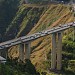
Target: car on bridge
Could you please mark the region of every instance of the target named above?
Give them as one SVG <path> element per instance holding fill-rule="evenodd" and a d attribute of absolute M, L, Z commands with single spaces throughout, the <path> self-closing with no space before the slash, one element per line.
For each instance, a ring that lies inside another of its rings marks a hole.
<path fill-rule="evenodd" d="M 9 44 L 5 44 L 5 47 L 7 47 L 11 46 L 11 43 L 7 43 Z"/>
<path fill-rule="evenodd" d="M 75 23 L 72 22 L 70 23 L 67 24 L 71 26 Z"/>
<path fill-rule="evenodd" d="M 5 45 L 1 45 L 0 47 L 1 49 L 5 48 Z"/>
<path fill-rule="evenodd" d="M 42 36 L 41 35 L 41 33 L 39 32 L 37 33 L 35 33 L 35 38 Z"/>
<path fill-rule="evenodd" d="M 1 56 L 0 57 L 0 63 L 1 63 L 5 64 L 6 60 L 6 59 Z"/>

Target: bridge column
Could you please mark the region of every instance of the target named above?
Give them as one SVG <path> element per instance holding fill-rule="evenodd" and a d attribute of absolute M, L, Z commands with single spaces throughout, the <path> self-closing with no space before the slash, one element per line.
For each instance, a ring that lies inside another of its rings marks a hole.
<path fill-rule="evenodd" d="M 58 40 L 57 53 L 57 70 L 61 70 L 62 64 L 62 32 L 59 32 L 58 35 Z"/>
<path fill-rule="evenodd" d="M 51 68 L 53 71 L 56 67 L 56 33 L 53 33 L 52 36 L 52 44 L 51 57 Z"/>
<path fill-rule="evenodd" d="M 20 44 L 19 47 L 19 61 L 24 61 L 24 44 Z"/>
<path fill-rule="evenodd" d="M 75 39 L 75 27 L 73 27 L 73 42 Z"/>
<path fill-rule="evenodd" d="M 1 49 L 0 51 L 0 57 L 1 55 Z"/>
<path fill-rule="evenodd" d="M 31 47 L 31 42 L 27 42 L 26 44 L 25 42 L 25 59 L 30 59 L 30 54 L 31 49 L 30 45 Z"/>

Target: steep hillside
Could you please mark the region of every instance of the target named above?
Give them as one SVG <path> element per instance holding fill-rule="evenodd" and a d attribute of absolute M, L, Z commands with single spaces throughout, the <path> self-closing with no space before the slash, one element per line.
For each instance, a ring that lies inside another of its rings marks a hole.
<path fill-rule="evenodd" d="M 7 21 L 11 21 L 5 26 L 4 34 L 2 33 L 4 37 L 3 39 L 4 39 L 3 41 L 15 38 L 26 35 L 33 34 L 33 33 L 48 29 L 59 25 L 61 24 L 70 23 L 68 22 L 73 22 L 75 18 L 74 15 L 75 15 L 73 11 L 70 9 L 72 9 L 71 6 L 67 5 L 58 4 L 54 5 L 56 4 L 45 5 L 29 4 L 23 4 L 17 7 L 18 8 L 15 12 L 15 16 L 14 14 L 12 17 L 10 15 L 11 18 L 12 19 Z M 50 68 L 50 62 L 51 46 L 51 35 L 49 35 L 44 37 L 43 37 L 36 40 L 31 43 L 31 58 L 30 58 L 32 63 L 36 66 L 37 70 L 48 70 L 46 69 Z M 63 56 L 63 60 L 66 56 L 69 59 L 75 59 L 74 53 L 75 53 L 74 51 L 75 47 L 74 48 L 75 43 L 72 40 L 72 29 L 68 29 L 70 30 L 64 32 L 63 39 L 63 50 L 62 52 Z M 9 57 L 13 57 L 14 58 L 19 56 L 19 45 L 15 45 L 17 46 L 14 46 L 10 48 L 9 49 L 9 54 L 8 52 Z M 18 1 L 20 2 L 20 1 L 22 2 L 23 0 Z M 75 68 L 73 67 L 74 69 L 75 72 Z M 72 67 L 74 65 L 70 66 Z M 72 62 L 71 60 L 70 62 Z"/>
<path fill-rule="evenodd" d="M 47 10 L 44 10 L 48 7 L 42 7 L 41 5 L 41 7 L 33 5 L 29 6 L 31 5 L 24 5 L 20 7 L 18 12 L 16 13 L 16 17 L 15 17 L 10 25 L 6 30 L 6 33 L 5 34 L 7 37 L 8 38 L 7 34 L 8 35 L 10 35 L 11 34 L 10 38 L 11 36 L 12 38 L 16 36 L 19 37 L 20 36 L 27 35 L 34 26 L 36 23 L 37 25 L 37 23 L 39 20 L 41 16 L 41 14 L 45 12 Z M 11 33 L 12 31 L 12 34 Z M 14 35 L 14 33 L 15 33 L 15 34 Z M 7 40 L 7 39 L 6 38 L 6 40 Z"/>
<path fill-rule="evenodd" d="M 41 6 L 43 5 L 38 6 L 40 5 L 35 5 L 31 4 L 29 5 L 25 4 L 21 6 L 16 14 L 15 18 L 13 20 L 10 25 L 7 29 L 5 35 L 7 37 L 6 40 L 10 38 L 9 37 L 11 38 L 9 39 L 16 37 L 17 39 L 17 37 L 26 35 L 33 34 L 33 33 L 41 31 L 47 29 L 57 26 L 60 24 L 64 24 L 66 23 L 73 22 L 74 19 L 73 14 L 73 13 L 70 8 L 71 8 L 70 6 L 60 5 L 61 4 L 55 5 L 47 5 L 43 6 L 45 5 Z M 42 66 L 44 70 L 46 67 L 44 66 L 44 62 L 48 60 L 46 59 L 50 59 L 51 43 L 51 36 L 49 35 L 44 37 L 43 37 L 36 40 L 31 43 L 31 59 L 32 63 L 37 67 L 35 68 L 42 69 Z M 18 57 L 19 53 L 18 50 L 19 52 L 19 45 L 18 45 L 11 47 L 9 50 L 9 56 L 12 56 L 14 59 L 14 57 Z M 64 32 L 67 34 L 67 31 Z M 10 36 L 8 36 L 9 34 Z"/>
<path fill-rule="evenodd" d="M 73 14 L 70 12 L 69 7 L 68 7 L 61 5 L 56 6 L 58 5 L 51 5 L 47 11 L 42 15 L 40 19 L 36 25 L 31 31 L 29 34 L 41 31 L 42 30 L 52 28 L 54 26 L 56 26 L 60 24 L 64 24 L 70 22 L 74 21 L 73 20 Z M 32 55 L 33 59 L 32 57 L 32 61 L 37 67 L 38 65 L 39 64 L 42 69 L 42 65 L 44 67 L 41 63 L 40 61 L 43 60 L 41 61 L 46 61 L 48 56 L 47 56 L 49 52 L 50 54 L 51 46 L 51 36 L 46 36 L 48 37 L 44 37 L 35 41 L 32 43 L 32 47 L 34 47 L 34 49 Z M 41 42 L 40 43 L 40 44 L 37 43 Z"/>

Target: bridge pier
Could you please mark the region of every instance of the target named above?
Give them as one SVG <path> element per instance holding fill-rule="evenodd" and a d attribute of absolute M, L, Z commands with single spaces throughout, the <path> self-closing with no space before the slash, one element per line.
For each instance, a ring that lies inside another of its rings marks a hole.
<path fill-rule="evenodd" d="M 56 70 L 54 69 L 59 70 L 61 70 L 62 66 L 62 32 L 58 32 L 57 35 L 58 33 L 58 44 L 56 41 L 56 33 L 53 33 L 52 36 L 52 44 L 51 57 L 51 70 Z"/>
<path fill-rule="evenodd" d="M 19 47 L 19 61 L 24 61 L 24 44 L 20 44 Z"/>
<path fill-rule="evenodd" d="M 53 71 L 56 67 L 56 33 L 53 33 L 52 36 L 52 44 L 51 57 L 51 68 Z"/>
<path fill-rule="evenodd" d="M 58 39 L 57 52 L 57 70 L 61 70 L 62 66 L 62 32 L 59 32 L 58 35 Z"/>
<path fill-rule="evenodd" d="M 19 49 L 19 60 L 24 61 L 24 59 L 30 59 L 30 49 L 31 51 L 30 46 L 30 42 L 26 42 L 28 43 L 20 44 Z"/>
<path fill-rule="evenodd" d="M 1 55 L 1 49 L 0 51 L 0 57 Z"/>
<path fill-rule="evenodd" d="M 75 41 L 75 27 L 73 27 L 73 41 Z"/>
<path fill-rule="evenodd" d="M 30 54 L 31 49 L 30 45 L 31 47 L 31 42 L 27 42 L 25 45 L 25 59 L 30 59 Z"/>

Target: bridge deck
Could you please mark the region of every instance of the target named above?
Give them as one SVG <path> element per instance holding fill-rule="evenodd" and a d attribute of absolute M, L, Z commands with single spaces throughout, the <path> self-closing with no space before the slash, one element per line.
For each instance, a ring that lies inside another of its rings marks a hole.
<path fill-rule="evenodd" d="M 71 22 L 71 23 L 66 24 L 56 27 L 55 27 L 51 29 L 39 32 L 31 35 L 19 37 L 19 38 L 14 39 L 4 42 L 0 43 L 0 49 L 2 49 L 16 45 L 22 43 L 34 40 L 47 35 L 58 32 L 65 30 L 72 27 L 75 27 L 75 22 Z"/>

